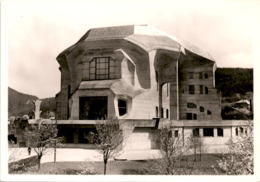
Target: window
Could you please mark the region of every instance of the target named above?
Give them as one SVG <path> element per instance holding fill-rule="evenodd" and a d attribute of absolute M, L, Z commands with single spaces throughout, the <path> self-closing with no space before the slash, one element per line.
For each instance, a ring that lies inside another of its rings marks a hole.
<path fill-rule="evenodd" d="M 166 118 L 169 118 L 169 111 L 170 110 L 166 109 Z"/>
<path fill-rule="evenodd" d="M 165 109 L 161 108 L 161 118 L 164 118 L 164 110 Z"/>
<path fill-rule="evenodd" d="M 155 110 L 156 108 L 156 117 L 158 117 L 158 107 L 156 106 Z"/>
<path fill-rule="evenodd" d="M 223 137 L 223 129 L 221 128 L 217 128 L 217 136 L 222 137 Z"/>
<path fill-rule="evenodd" d="M 119 99 L 118 101 L 118 105 L 119 115 L 121 116 L 127 113 L 127 102 L 125 100 Z"/>
<path fill-rule="evenodd" d="M 199 132 L 199 128 L 195 128 L 194 130 L 193 128 L 193 136 L 195 137 L 199 137 L 200 136 Z"/>
<path fill-rule="evenodd" d="M 199 79 L 203 79 L 203 73 L 201 71 L 199 74 Z"/>
<path fill-rule="evenodd" d="M 195 94 L 195 86 L 193 85 L 189 85 L 189 94 Z"/>
<path fill-rule="evenodd" d="M 175 130 L 174 133 L 174 137 L 178 137 L 178 130 Z"/>
<path fill-rule="evenodd" d="M 187 103 L 187 108 L 197 108 L 197 105 L 193 103 Z"/>
<path fill-rule="evenodd" d="M 208 94 L 208 89 L 209 88 L 205 87 L 205 94 Z"/>
<path fill-rule="evenodd" d="M 193 114 L 193 120 L 197 120 L 197 114 Z"/>
<path fill-rule="evenodd" d="M 186 113 L 186 119 L 188 120 L 192 120 L 192 113 Z"/>
<path fill-rule="evenodd" d="M 203 94 L 203 87 L 204 86 L 200 85 L 200 94 Z"/>
<path fill-rule="evenodd" d="M 89 70 L 89 79 L 92 80 L 100 80 L 113 79 L 114 77 L 115 69 L 115 65 L 114 61 L 109 58 L 111 57 L 97 57 L 92 59 L 94 60 L 90 61 Z"/>
<path fill-rule="evenodd" d="M 235 129 L 236 136 L 238 136 L 238 128 Z"/>
<path fill-rule="evenodd" d="M 213 128 L 203 128 L 203 136 L 209 137 L 213 137 L 214 135 L 214 133 Z"/>
<path fill-rule="evenodd" d="M 211 115 L 212 114 L 210 110 L 207 110 L 207 115 Z"/>
<path fill-rule="evenodd" d="M 244 128 L 240 127 L 239 127 L 241 135 L 242 134 L 244 133 Z"/>
<path fill-rule="evenodd" d="M 208 79 L 208 73 L 205 73 L 204 76 L 205 79 Z"/>
<path fill-rule="evenodd" d="M 204 112 L 204 107 L 200 106 L 200 112 Z"/>
<path fill-rule="evenodd" d="M 194 77 L 193 73 L 191 72 L 188 73 L 188 78 L 191 79 L 195 78 Z"/>

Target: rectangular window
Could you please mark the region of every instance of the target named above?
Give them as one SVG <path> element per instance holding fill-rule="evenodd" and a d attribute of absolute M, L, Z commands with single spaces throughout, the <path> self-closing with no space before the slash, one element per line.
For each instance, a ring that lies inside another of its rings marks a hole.
<path fill-rule="evenodd" d="M 164 118 L 164 110 L 165 109 L 161 108 L 161 118 Z"/>
<path fill-rule="evenodd" d="M 223 137 L 223 129 L 221 128 L 217 128 L 217 134 L 219 137 Z"/>
<path fill-rule="evenodd" d="M 203 87 L 204 86 L 200 85 L 200 94 L 203 94 Z"/>
<path fill-rule="evenodd" d="M 93 58 L 89 63 L 89 79 L 92 80 L 99 80 L 114 79 L 115 71 L 116 73 L 115 65 L 114 61 L 109 58 L 111 57 L 95 57 L 97 58 Z"/>
<path fill-rule="evenodd" d="M 188 120 L 192 120 L 192 113 L 186 113 L 186 119 Z"/>
<path fill-rule="evenodd" d="M 193 85 L 189 85 L 189 94 L 195 94 L 195 86 Z"/>
<path fill-rule="evenodd" d="M 169 118 L 169 111 L 170 110 L 166 109 L 166 118 Z"/>
<path fill-rule="evenodd" d="M 193 128 L 193 136 L 195 137 L 199 137 L 200 136 L 199 133 L 199 128 L 195 128 L 194 130 Z"/>
<path fill-rule="evenodd" d="M 197 114 L 193 114 L 193 120 L 197 120 Z"/>
<path fill-rule="evenodd" d="M 213 128 L 203 128 L 203 136 L 208 137 L 214 137 L 214 133 Z"/>
<path fill-rule="evenodd" d="M 208 89 L 209 88 L 205 87 L 205 94 L 208 94 Z"/>
<path fill-rule="evenodd" d="M 158 107 L 156 106 L 155 110 L 156 108 L 156 117 L 158 117 Z"/>
<path fill-rule="evenodd" d="M 175 130 L 174 132 L 174 136 L 177 137 L 178 137 L 178 130 Z"/>
<path fill-rule="evenodd" d="M 199 79 L 203 79 L 203 73 L 201 71 L 199 74 Z"/>

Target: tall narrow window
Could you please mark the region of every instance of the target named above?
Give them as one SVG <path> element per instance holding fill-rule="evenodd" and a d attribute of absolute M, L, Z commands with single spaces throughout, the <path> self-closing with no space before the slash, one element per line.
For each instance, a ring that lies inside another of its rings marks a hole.
<path fill-rule="evenodd" d="M 174 137 L 178 137 L 178 130 L 175 130 L 174 133 Z"/>
<path fill-rule="evenodd" d="M 193 136 L 195 137 L 199 137 L 200 136 L 199 133 L 199 128 L 194 128 L 193 131 Z"/>
<path fill-rule="evenodd" d="M 197 120 L 197 114 L 194 113 L 193 116 L 193 120 Z"/>
<path fill-rule="evenodd" d="M 193 85 L 189 85 L 189 94 L 195 94 L 195 86 Z"/>
<path fill-rule="evenodd" d="M 205 73 L 204 76 L 205 79 L 208 79 L 208 73 Z"/>
<path fill-rule="evenodd" d="M 127 113 L 127 102 L 125 100 L 119 99 L 118 101 L 118 105 L 119 115 L 121 116 Z"/>
<path fill-rule="evenodd" d="M 219 137 L 223 137 L 223 129 L 221 128 L 217 128 L 217 134 Z"/>
<path fill-rule="evenodd" d="M 199 74 L 199 79 L 203 79 L 203 73 L 201 71 Z"/>
<path fill-rule="evenodd" d="M 161 108 L 161 118 L 164 118 L 164 110 L 165 109 Z"/>
<path fill-rule="evenodd" d="M 208 94 L 208 89 L 209 88 L 205 87 L 205 94 Z"/>
<path fill-rule="evenodd" d="M 155 110 L 156 108 L 156 117 L 158 117 L 158 107 L 156 106 Z"/>
<path fill-rule="evenodd" d="M 89 76 L 90 80 L 101 80 L 112 79 L 114 78 L 115 70 L 115 65 L 114 61 L 109 58 L 111 57 L 96 57 L 95 59 L 94 57 L 92 61 L 90 61 L 89 70 Z"/>
<path fill-rule="evenodd" d="M 200 94 L 203 94 L 203 87 L 204 86 L 200 85 Z"/>
<path fill-rule="evenodd" d="M 169 111 L 170 110 L 166 109 L 166 118 L 169 118 Z"/>
<path fill-rule="evenodd" d="M 200 112 L 204 112 L 204 107 L 200 106 Z"/>

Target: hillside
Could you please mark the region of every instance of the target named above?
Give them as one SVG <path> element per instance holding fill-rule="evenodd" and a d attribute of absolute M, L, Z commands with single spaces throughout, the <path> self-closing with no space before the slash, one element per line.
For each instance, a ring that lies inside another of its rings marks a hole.
<path fill-rule="evenodd" d="M 26 114 L 28 115 L 32 115 L 34 116 L 33 112 L 34 110 L 34 101 L 38 99 L 39 98 L 35 96 L 22 93 L 19 92 L 9 87 L 8 88 L 8 116 L 22 116 Z M 41 99 L 42 101 L 40 110 L 42 111 L 41 116 L 42 117 L 44 118 L 47 117 L 47 113 L 50 112 L 56 113 L 55 112 L 55 99 L 56 98 L 53 97 L 49 98 Z"/>
<path fill-rule="evenodd" d="M 217 68 L 215 75 L 216 83 L 216 88 L 220 91 L 221 91 L 223 97 L 228 97 L 232 96 L 237 93 L 244 95 L 247 92 L 253 92 L 253 69 L 237 68 Z"/>
<path fill-rule="evenodd" d="M 11 116 L 22 116 L 25 114 L 30 114 L 28 113 L 34 110 L 34 105 L 33 101 L 37 100 L 38 98 L 35 96 L 21 93 L 9 87 L 8 88 L 8 115 Z"/>

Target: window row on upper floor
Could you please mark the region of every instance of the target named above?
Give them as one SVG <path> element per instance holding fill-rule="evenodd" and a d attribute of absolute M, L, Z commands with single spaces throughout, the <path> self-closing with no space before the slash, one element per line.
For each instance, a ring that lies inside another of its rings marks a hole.
<path fill-rule="evenodd" d="M 208 72 L 197 72 L 199 73 L 191 72 L 187 72 L 185 73 L 181 73 L 180 75 L 180 79 L 183 80 L 189 80 L 198 79 L 200 80 L 209 79 L 210 73 Z"/>
<path fill-rule="evenodd" d="M 206 94 L 206 96 L 209 92 L 209 91 L 208 87 L 201 85 L 199 85 L 199 94 Z M 188 85 L 188 93 L 192 95 L 194 95 L 196 93 L 195 86 L 196 85 Z M 183 91 L 182 89 L 182 93 L 185 93 L 184 89 Z"/>

